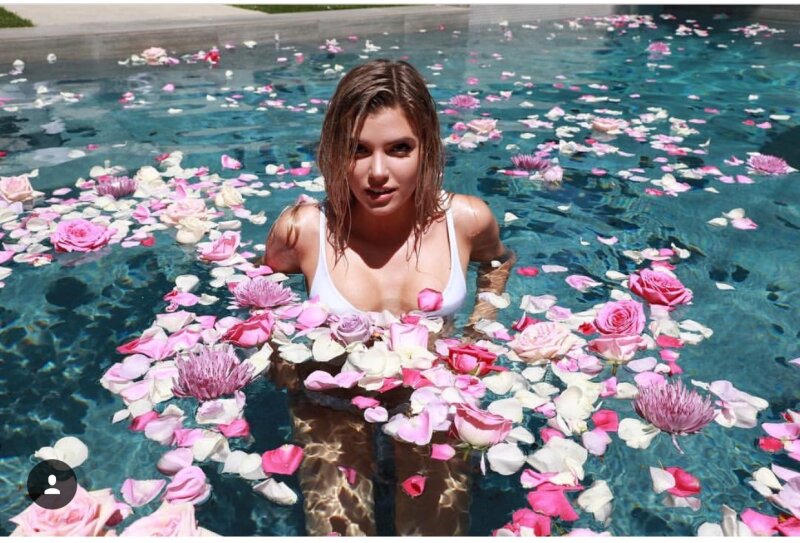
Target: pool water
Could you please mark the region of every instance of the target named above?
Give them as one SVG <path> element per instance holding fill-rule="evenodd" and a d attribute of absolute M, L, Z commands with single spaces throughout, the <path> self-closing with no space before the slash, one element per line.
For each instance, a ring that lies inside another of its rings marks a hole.
<path fill-rule="evenodd" d="M 483 197 L 499 219 L 502 241 L 518 253 L 518 267 L 537 267 L 536 277 L 512 272 L 506 288 L 512 303 L 497 316 L 507 328 L 522 315 L 521 296 L 549 294 L 577 314 L 607 300 L 619 285 L 607 272 L 627 274 L 641 268 L 626 252 L 675 247 L 689 250 L 688 258 L 672 258 L 676 275 L 693 293 L 693 303 L 675 309 L 672 319 L 698 321 L 714 334 L 679 351 L 683 382 L 727 380 L 740 390 L 770 402 L 752 429 L 711 424 L 699 434 L 679 438 L 684 455 L 662 434 L 646 449 L 629 448 L 616 434 L 603 457 L 589 456 L 582 485 L 606 480 L 614 496 L 610 520 L 604 524 L 582 509 L 576 522 L 555 521 L 554 534 L 580 527 L 622 535 L 695 535 L 702 522 L 720 522 L 722 505 L 777 516 L 781 510 L 746 483 L 754 471 L 773 462 L 798 471 L 798 463 L 784 452 L 772 454 L 756 446 L 764 422 L 779 422 L 783 413 L 800 408 L 799 348 L 800 173 L 772 176 L 746 170 L 749 153 L 771 154 L 800 169 L 798 28 L 786 25 L 763 29 L 730 19 L 682 20 L 655 16 L 650 19 L 616 17 L 531 22 L 458 31 L 434 27 L 420 33 L 336 36 L 342 52 L 327 52 L 320 43 L 221 47 L 218 67 L 203 61 L 166 66 L 29 62 L 22 73 L 0 76 L 0 176 L 39 172 L 31 181 L 46 199 L 79 197 L 76 181 L 96 166 L 122 166 L 130 176 L 165 153 L 183 152 L 182 168 L 203 168 L 225 179 L 252 174 L 239 229 L 244 249 L 258 255 L 270 222 L 302 193 L 318 198 L 318 171 L 277 173 L 312 161 L 325 106 L 343 72 L 369 58 L 407 59 L 423 73 L 439 106 L 443 135 L 448 137 L 445 189 Z M 213 265 L 197 260 L 195 246 L 176 243 L 174 228 L 152 232 L 154 244 L 124 247 L 117 242 L 91 254 L 55 253 L 44 239 L 53 263 L 38 265 L 8 259 L 0 303 L 2 459 L 0 466 L 0 535 L 14 531 L 9 519 L 29 505 L 22 489 L 36 450 L 68 435 L 79 437 L 90 449 L 89 459 L 77 470 L 81 485 L 88 489 L 113 488 L 118 495 L 123 479 L 162 479 L 154 464 L 168 448 L 110 420 L 124 403 L 98 383 L 110 366 L 124 359 L 115 348 L 139 336 L 168 305 L 164 298 L 180 275 L 198 275 L 201 291 L 218 297 L 217 302 L 187 308 L 199 314 L 245 317 L 246 311 L 230 311 L 227 289 L 211 287 Z M 291 506 L 277 505 L 254 493 L 246 480 L 219 472 L 220 463 L 202 463 L 213 489 L 211 499 L 196 507 L 200 525 L 223 535 L 305 535 L 302 500 Z M 286 393 L 262 378 L 245 388 L 252 439 L 232 439 L 234 447 L 259 454 L 293 440 Z M 475 458 L 469 535 L 487 535 L 511 520 L 512 511 L 528 506 L 519 475 L 480 474 Z M 667 507 L 651 487 L 649 467 L 678 466 L 701 479 L 700 509 Z M 382 438 L 376 486 L 379 534 L 393 535 L 391 516 L 395 479 L 389 445 Z M 564 171 L 560 184 L 513 174 L 512 155 L 532 154 L 550 142 L 557 147 L 548 153 Z M 483 117 L 496 119 L 498 134 L 469 145 L 459 124 Z M 590 128 L 595 117 L 622 119 L 641 132 L 610 134 Z M 758 227 L 747 230 L 708 222 L 740 207 Z M 16 244 L 17 221 L 57 201 L 42 201 L 5 224 L 3 243 Z M 607 399 L 602 404 L 625 418 L 637 418 L 629 399 Z M 581 292 L 565 282 L 567 275 L 586 275 L 601 284 Z M 481 101 L 476 109 L 454 107 L 449 100 L 468 93 Z M 545 418 L 527 410 L 524 423 L 537 437 Z M 240 171 L 221 167 L 222 154 L 241 162 Z M 666 44 L 670 54 L 647 51 L 654 42 Z M 281 478 L 300 496 L 297 476 Z M 634 372 L 620 369 L 619 382 L 633 382 Z M 291 277 L 287 284 L 303 293 L 302 277 Z M 671 173 L 680 185 L 653 184 Z M 559 140 L 587 146 L 573 154 Z M 157 500 L 136 511 L 137 517 L 155 510 Z M 472 306 L 466 306 L 455 322 L 463 326 Z M 175 402 L 191 414 L 193 400 Z M 562 266 L 567 271 L 546 273 L 547 266 Z M 467 280 L 474 297 L 474 268 Z M 220 221 L 237 219 L 227 209 Z M 267 221 L 250 219 L 262 211 Z M 640 355 L 658 357 L 658 349 Z"/>

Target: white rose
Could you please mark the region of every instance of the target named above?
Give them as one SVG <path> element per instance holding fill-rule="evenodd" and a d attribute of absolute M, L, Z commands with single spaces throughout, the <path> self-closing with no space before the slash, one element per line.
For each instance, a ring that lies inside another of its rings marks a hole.
<path fill-rule="evenodd" d="M 215 204 L 217 207 L 226 208 L 237 207 L 242 205 L 244 200 L 242 196 L 238 190 L 229 184 L 224 184 L 220 192 L 215 197 Z"/>
<path fill-rule="evenodd" d="M 185 244 L 194 244 L 198 242 L 204 237 L 210 226 L 210 223 L 194 216 L 190 216 L 180 221 L 178 225 L 178 231 L 175 239 L 180 243 Z"/>

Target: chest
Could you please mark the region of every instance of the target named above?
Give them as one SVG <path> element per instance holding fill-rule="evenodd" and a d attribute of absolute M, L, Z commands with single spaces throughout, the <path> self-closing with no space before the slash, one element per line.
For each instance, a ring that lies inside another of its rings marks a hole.
<path fill-rule="evenodd" d="M 434 224 L 423 236 L 418 252 L 413 251 L 411 242 L 395 247 L 387 246 L 364 248 L 348 248 L 343 258 L 335 261 L 332 248 L 328 245 L 324 254 L 333 285 L 348 302 L 359 310 L 378 311 L 387 309 L 395 313 L 406 312 L 417 308 L 417 296 L 420 291 L 427 288 L 444 292 L 450 280 L 452 266 L 457 273 L 463 274 L 467 262 L 460 257 L 467 250 L 459 246 L 459 240 L 454 235 L 457 251 L 452 251 L 446 223 Z"/>

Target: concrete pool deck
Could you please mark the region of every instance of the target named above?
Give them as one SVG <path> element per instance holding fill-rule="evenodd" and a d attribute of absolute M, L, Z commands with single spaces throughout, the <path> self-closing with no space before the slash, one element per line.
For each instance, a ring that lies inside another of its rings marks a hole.
<path fill-rule="evenodd" d="M 182 53 L 230 42 L 238 44 L 248 40 L 267 45 L 304 40 L 316 40 L 323 44 L 326 38 L 342 39 L 348 35 L 385 32 L 416 32 L 423 28 L 434 28 L 443 23 L 449 28 L 466 28 L 469 23 L 469 6 L 418 6 L 277 14 L 270 14 L 223 5 L 203 4 L 113 4 L 67 4 L 33 5 L 1 4 L 4 8 L 32 20 L 35 27 L 0 29 L 0 63 L 9 63 L 19 58 L 27 62 L 43 61 L 49 53 L 55 53 L 59 59 L 76 60 L 122 59 L 153 45 Z"/>

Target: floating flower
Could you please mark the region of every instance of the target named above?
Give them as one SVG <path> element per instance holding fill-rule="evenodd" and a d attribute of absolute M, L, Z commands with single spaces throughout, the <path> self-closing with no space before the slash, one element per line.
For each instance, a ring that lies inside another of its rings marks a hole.
<path fill-rule="evenodd" d="M 647 48 L 647 52 L 659 54 L 664 55 L 670 55 L 671 53 L 669 44 L 664 42 L 660 42 L 656 41 L 651 43 Z"/>
<path fill-rule="evenodd" d="M 126 176 L 102 176 L 97 179 L 98 182 L 96 188 L 97 193 L 101 196 L 111 196 L 116 199 L 133 194 L 137 188 L 137 181 Z"/>
<path fill-rule="evenodd" d="M 285 305 L 296 299 L 296 296 L 290 288 L 285 287 L 278 282 L 272 281 L 265 277 L 259 276 L 242 282 L 237 284 L 233 291 L 233 294 L 237 304 L 242 307 L 251 307 L 265 309 Z"/>
<path fill-rule="evenodd" d="M 639 389 L 639 393 L 633 404 L 637 414 L 657 428 L 672 435 L 673 442 L 678 450 L 682 452 L 676 441 L 676 436 L 696 433 L 701 430 L 715 418 L 715 412 L 709 397 L 704 397 L 693 390 L 685 388 L 681 381 L 653 384 Z"/>
<path fill-rule="evenodd" d="M 451 106 L 463 109 L 474 109 L 480 106 L 480 100 L 469 95 L 465 95 L 457 95 L 452 97 L 449 102 Z"/>
<path fill-rule="evenodd" d="M 146 61 L 148 65 L 156 65 L 165 64 L 168 59 L 167 53 L 165 49 L 158 47 L 150 47 L 142 52 L 140 56 Z"/>
<path fill-rule="evenodd" d="M 210 347 L 202 346 L 198 352 L 179 355 L 176 360 L 178 375 L 177 381 L 173 387 L 173 393 L 180 397 L 193 397 L 201 401 L 211 400 L 232 394 L 249 383 L 252 377 L 250 364 L 241 364 L 232 347 L 226 345 L 221 347 Z"/>
<path fill-rule="evenodd" d="M 796 171 L 788 165 L 786 161 L 778 157 L 772 155 L 754 154 L 747 160 L 747 164 L 754 173 L 769 175 L 784 175 Z"/>
<path fill-rule="evenodd" d="M 532 155 L 524 154 L 516 155 L 511 157 L 511 161 L 516 168 L 529 171 L 537 171 L 544 170 L 550 167 L 551 163 L 548 159 Z"/>
<path fill-rule="evenodd" d="M 331 333 L 334 338 L 345 345 L 357 342 L 366 342 L 371 336 L 371 323 L 368 317 L 362 314 L 347 314 L 335 318 L 331 324 Z"/>
<path fill-rule="evenodd" d="M 104 489 L 90 492 L 78 485 L 75 495 L 69 503 L 59 509 L 47 509 L 33 503 L 21 513 L 9 520 L 17 525 L 11 536 L 70 536 L 74 537 L 105 536 L 111 527 L 122 521 L 129 508 L 115 499 L 111 489 Z"/>
<path fill-rule="evenodd" d="M 485 349 L 473 344 L 463 344 L 449 347 L 448 354 L 446 361 L 453 370 L 460 373 L 472 374 L 478 376 L 482 376 L 487 374 L 492 371 L 501 371 L 506 368 L 491 365 L 497 359 L 497 355 Z"/>
<path fill-rule="evenodd" d="M 456 405 L 456 411 L 453 423 L 459 438 L 464 442 L 476 448 L 485 448 L 503 441 L 511 430 L 513 422 L 501 416 L 463 403 Z"/>
<path fill-rule="evenodd" d="M 667 306 L 671 309 L 678 305 L 690 303 L 694 294 L 688 289 L 675 277 L 667 271 L 645 269 L 638 272 L 632 273 L 628 280 L 630 290 L 651 304 Z"/>
<path fill-rule="evenodd" d="M 583 342 L 581 338 L 573 334 L 567 326 L 561 323 L 547 322 L 538 322 L 528 326 L 508 344 L 522 359 L 530 363 L 543 364 L 551 360 L 563 358 L 570 350 Z"/>
<path fill-rule="evenodd" d="M 641 334 L 644 328 L 646 320 L 642 304 L 632 300 L 606 302 L 600 310 L 595 318 L 594 323 L 595 328 L 602 334 L 637 335 Z"/>
<path fill-rule="evenodd" d="M 43 194 L 34 190 L 27 175 L 20 176 L 4 177 L 0 176 L 0 197 L 7 202 L 23 202 L 30 201 Z"/>
<path fill-rule="evenodd" d="M 57 252 L 89 252 L 96 251 L 107 245 L 115 230 L 111 228 L 82 219 L 73 219 L 60 221 L 50 238 Z"/>

